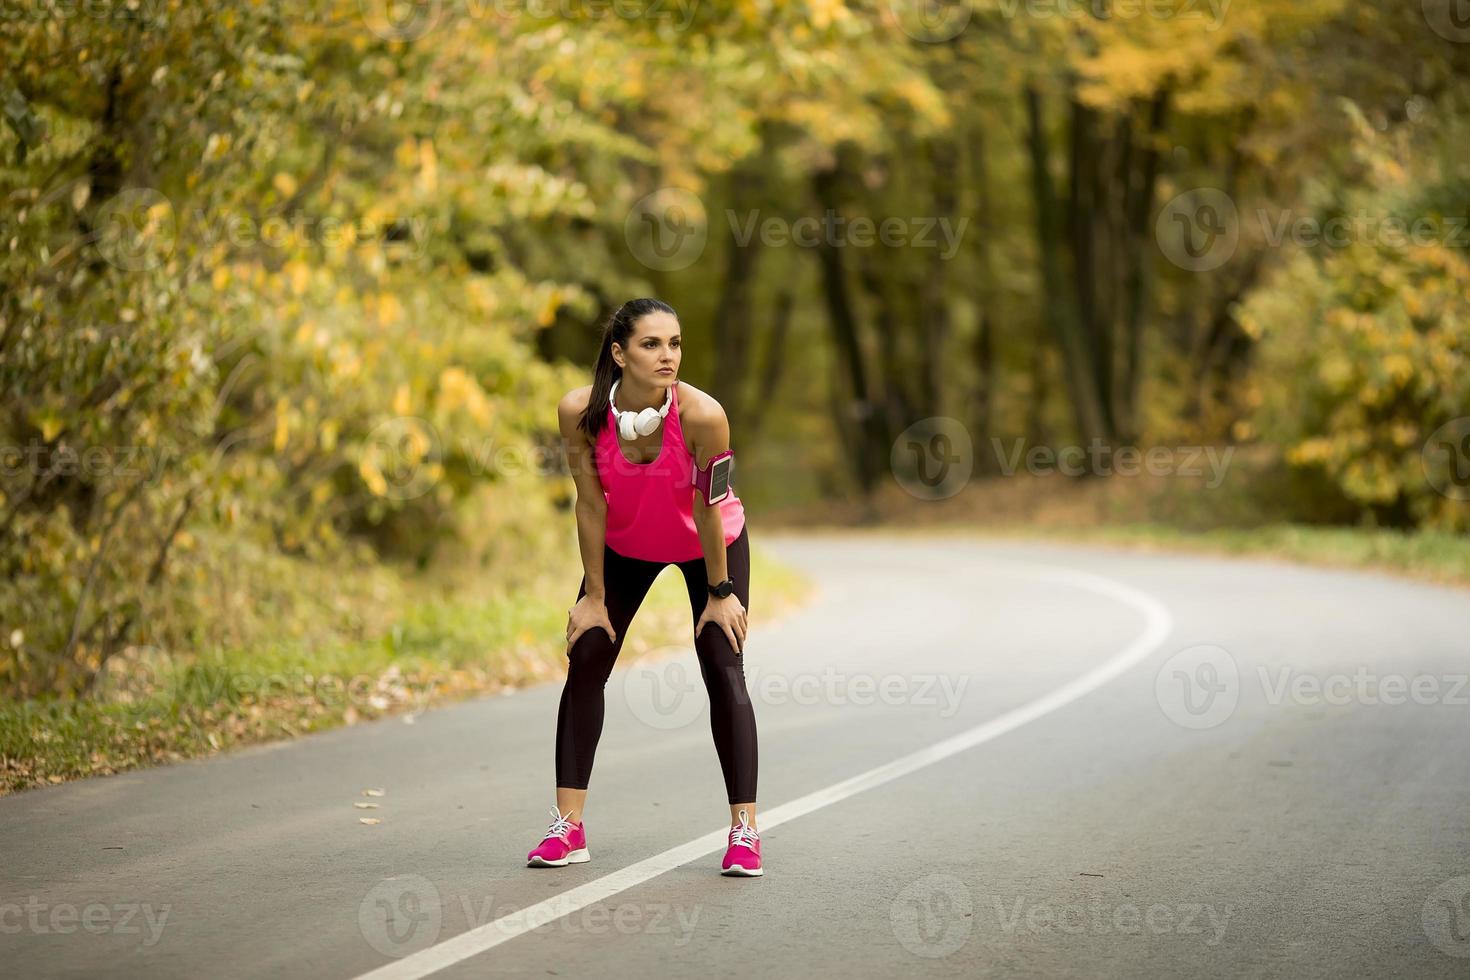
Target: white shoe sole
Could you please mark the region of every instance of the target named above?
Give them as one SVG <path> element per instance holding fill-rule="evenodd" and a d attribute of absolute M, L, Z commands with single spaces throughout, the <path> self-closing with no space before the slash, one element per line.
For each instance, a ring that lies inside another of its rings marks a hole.
<path fill-rule="evenodd" d="M 756 868 L 752 870 L 748 870 L 739 864 L 735 864 L 727 869 L 722 869 L 721 874 L 727 876 L 741 876 L 754 877 L 763 875 L 763 868 Z"/>
<path fill-rule="evenodd" d="M 535 867 L 561 867 L 573 863 L 584 863 L 590 861 L 590 855 L 587 848 L 570 851 L 566 858 L 559 861 L 548 860 L 539 856 L 531 858 L 528 862 L 528 866 Z"/>

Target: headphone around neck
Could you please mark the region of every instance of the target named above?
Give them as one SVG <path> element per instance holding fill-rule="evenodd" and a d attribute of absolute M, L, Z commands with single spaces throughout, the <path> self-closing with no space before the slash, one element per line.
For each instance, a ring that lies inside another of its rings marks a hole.
<path fill-rule="evenodd" d="M 650 407 L 637 412 L 617 410 L 614 400 L 621 379 L 613 382 L 609 396 L 609 407 L 623 439 L 631 441 L 638 435 L 648 435 L 655 431 L 670 409 L 673 397 L 673 384 L 670 385 L 663 406 L 658 409 Z"/>

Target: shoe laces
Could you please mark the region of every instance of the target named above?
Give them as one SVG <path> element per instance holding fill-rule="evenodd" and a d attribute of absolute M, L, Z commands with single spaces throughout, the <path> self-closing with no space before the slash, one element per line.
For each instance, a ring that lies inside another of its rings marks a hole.
<path fill-rule="evenodd" d="M 745 809 L 739 812 L 740 823 L 731 829 L 729 838 L 730 846 L 740 844 L 748 847 L 759 841 L 759 836 L 755 829 L 748 823 Z"/>
<path fill-rule="evenodd" d="M 542 841 L 555 837 L 566 840 L 574 826 L 569 819 L 569 815 L 563 815 L 555 805 L 549 810 L 554 818 L 548 830 L 544 836 Z"/>

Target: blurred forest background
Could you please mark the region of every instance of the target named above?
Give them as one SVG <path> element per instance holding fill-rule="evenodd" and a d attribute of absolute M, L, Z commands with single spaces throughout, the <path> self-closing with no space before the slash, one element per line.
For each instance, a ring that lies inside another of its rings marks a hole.
<path fill-rule="evenodd" d="M 549 591 L 545 615 L 505 611 L 504 643 L 554 641 L 574 573 L 575 533 L 554 416 L 559 395 L 588 381 L 601 321 L 626 298 L 655 294 L 679 310 L 686 346 L 682 376 L 724 403 L 741 460 L 740 492 L 755 514 L 883 518 L 896 439 L 921 418 L 953 418 L 972 440 L 973 490 L 1031 485 L 1005 474 L 992 444 L 1238 447 L 1228 478 L 1217 487 L 1132 481 L 1138 516 L 1204 527 L 1277 521 L 1464 535 L 1470 460 L 1470 23 L 1455 0 L 974 0 L 966 4 L 873 0 L 329 2 L 126 0 L 72 3 L 25 0 L 0 16 L 0 444 L 0 689 L 15 704 L 7 767 L 64 720 L 36 698 L 91 696 L 128 675 L 223 651 L 342 640 L 382 648 L 381 671 L 406 649 L 430 650 L 460 627 L 402 618 L 408 583 Z M 862 217 L 895 233 L 866 243 L 851 222 Z M 94 745 L 74 769 L 120 764 Z M 792 241 L 832 214 L 844 230 Z M 559 555 L 558 577 L 541 580 L 544 554 Z"/>

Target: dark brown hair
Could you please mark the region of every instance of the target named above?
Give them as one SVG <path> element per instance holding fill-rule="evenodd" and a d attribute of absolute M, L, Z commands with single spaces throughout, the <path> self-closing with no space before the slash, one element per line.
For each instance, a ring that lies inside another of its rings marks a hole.
<path fill-rule="evenodd" d="M 626 302 L 611 314 L 604 326 L 594 372 L 592 388 L 586 408 L 579 423 L 579 428 L 595 439 L 609 422 L 608 401 L 613 383 L 621 377 L 622 371 L 611 355 L 611 346 L 614 341 L 627 348 L 637 322 L 642 317 L 653 312 L 663 312 L 678 317 L 673 308 L 660 300 L 652 298 L 637 298 Z"/>

